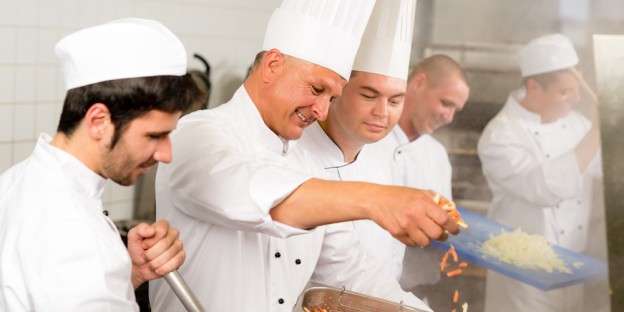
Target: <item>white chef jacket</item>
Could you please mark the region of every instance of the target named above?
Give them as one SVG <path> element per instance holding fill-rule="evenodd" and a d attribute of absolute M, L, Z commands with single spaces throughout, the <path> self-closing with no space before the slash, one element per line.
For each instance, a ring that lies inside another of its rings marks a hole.
<path fill-rule="evenodd" d="M 392 185 L 394 179 L 391 164 L 383 159 L 377 159 L 368 152 L 368 145 L 364 145 L 355 162 L 345 163 L 342 151 L 327 135 L 317 122 L 308 127 L 300 139 L 292 149 L 288 156 L 289 163 L 302 168 L 307 168 L 313 172 L 319 172 L 324 179 L 347 181 L 361 181 L 381 184 Z M 371 220 L 360 220 L 350 222 L 355 229 L 361 242 L 360 246 L 368 257 L 376 261 L 387 276 L 392 276 L 398 281 L 401 275 L 403 257 L 405 250 L 405 245 L 394 238 L 391 234 Z"/>
<path fill-rule="evenodd" d="M 590 122 L 580 114 L 574 111 L 552 123 L 542 124 L 540 116 L 527 110 L 520 104 L 525 95 L 524 89 L 512 92 L 502 110 L 488 123 L 478 142 L 478 150 L 484 173 L 493 195 L 488 217 L 514 228 L 520 228 L 529 233 L 543 235 L 550 242 L 578 252 L 583 252 L 586 246 L 588 225 L 591 206 L 592 177 L 600 172 L 597 156 L 584 173 L 579 172 L 574 149 L 592 126 Z M 578 289 L 574 287 L 552 292 L 533 292 L 528 298 L 525 285 L 494 273 L 488 273 L 486 304 L 486 311 L 498 311 L 502 305 L 508 311 L 576 311 L 572 309 L 566 309 L 564 305 L 579 298 Z"/>
<path fill-rule="evenodd" d="M 51 137 L 42 133 L 32 154 L 25 160 L 6 171 L 0 178 L 0 311 L 138 311 L 131 282 L 131 260 L 115 226 L 103 213 L 101 197 L 106 180 L 92 171 L 74 157 L 49 144 Z"/>
<path fill-rule="evenodd" d="M 429 190 L 433 190 L 452 201 L 452 189 L 451 185 L 452 175 L 452 170 L 447 151 L 443 145 L 430 135 L 422 135 L 411 142 L 401 127 L 397 125 L 384 139 L 370 146 L 377 153 L 385 153 L 392 158 L 390 162 L 395 166 L 394 170 L 397 174 L 394 184 Z M 403 264 L 403 273 L 400 280 L 402 286 L 407 289 L 411 289 L 419 285 L 437 283 L 440 279 L 439 264 L 444 253 L 431 245 L 425 248 L 414 247 L 406 249 Z"/>
<path fill-rule="evenodd" d="M 398 285 L 377 278 L 375 266 L 360 260 L 359 249 L 351 247 L 358 243 L 352 229 L 342 223 L 335 225 L 323 226 L 307 231 L 294 228 L 272 220 L 268 210 L 312 176 L 286 166 L 285 157 L 289 143 L 281 139 L 266 127 L 257 109 L 242 85 L 230 101 L 214 109 L 195 112 L 182 118 L 172 135 L 173 161 L 169 164 L 159 164 L 156 181 L 157 217 L 168 219 L 173 226 L 180 229 L 180 238 L 184 241 L 187 259 L 179 271 L 207 311 L 292 311 L 299 295 L 310 280 L 336 287 L 344 286 L 348 289 L 397 301 L 408 298 Z M 163 280 L 150 281 L 150 301 L 154 311 L 184 311 L 183 307 Z"/>

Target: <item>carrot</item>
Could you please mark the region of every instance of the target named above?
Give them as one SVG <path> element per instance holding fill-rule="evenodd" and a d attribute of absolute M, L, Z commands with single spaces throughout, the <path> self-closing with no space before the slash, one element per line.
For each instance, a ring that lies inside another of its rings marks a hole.
<path fill-rule="evenodd" d="M 459 265 L 459 267 L 464 268 L 465 268 L 469 265 L 468 264 L 467 262 L 461 262 Z"/>
<path fill-rule="evenodd" d="M 449 254 L 448 250 L 444 255 L 441 262 L 440 267 L 440 271 L 442 271 L 443 272 L 446 266 L 447 259 Z"/>
<path fill-rule="evenodd" d="M 455 290 L 453 298 L 453 302 L 456 303 L 457 303 L 459 298 L 459 294 L 457 290 Z"/>
<path fill-rule="evenodd" d="M 456 312 L 456 309 L 452 309 L 452 311 L 450 312 Z"/>
<path fill-rule="evenodd" d="M 453 246 L 451 244 L 451 247 L 448 252 L 450 252 L 453 257 L 454 262 L 458 262 L 458 256 Z"/>
<path fill-rule="evenodd" d="M 458 269 L 451 271 L 446 274 L 448 278 L 449 277 L 452 277 L 458 275 L 462 273 L 462 270 L 461 269 Z"/>

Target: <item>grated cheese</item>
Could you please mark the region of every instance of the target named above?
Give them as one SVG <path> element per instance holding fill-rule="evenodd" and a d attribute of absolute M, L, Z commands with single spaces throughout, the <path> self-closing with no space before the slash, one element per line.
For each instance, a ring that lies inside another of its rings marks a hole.
<path fill-rule="evenodd" d="M 567 267 L 564 261 L 559 258 L 550 245 L 543 236 L 529 234 L 518 229 L 512 232 L 504 232 L 500 235 L 494 236 L 482 244 L 481 250 L 484 254 L 492 256 L 506 263 L 512 264 L 518 267 L 528 269 L 540 269 L 550 273 L 554 271 L 570 274 L 572 274 L 571 269 Z"/>

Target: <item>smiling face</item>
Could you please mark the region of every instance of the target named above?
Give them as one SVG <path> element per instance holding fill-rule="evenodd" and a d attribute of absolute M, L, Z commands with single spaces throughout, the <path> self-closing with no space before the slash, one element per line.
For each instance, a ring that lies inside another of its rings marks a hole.
<path fill-rule="evenodd" d="M 264 69 L 263 77 L 266 86 L 264 94 L 266 98 L 265 104 L 260 103 L 259 109 L 266 125 L 275 133 L 285 139 L 290 140 L 298 139 L 302 135 L 303 129 L 317 120 L 325 120 L 330 103 L 340 95 L 345 84 L 346 80 L 336 73 L 322 66 L 284 55 L 275 50 L 267 51 L 264 62 L 268 63 Z"/>
<path fill-rule="evenodd" d="M 412 79 L 408 85 L 405 108 L 400 123 L 402 128 L 411 140 L 412 140 L 423 134 L 430 134 L 440 127 L 453 121 L 455 112 L 462 110 L 469 96 L 469 88 L 465 81 L 456 73 L 451 73 L 438 81 L 432 81 L 423 73 L 419 73 Z"/>
<path fill-rule="evenodd" d="M 101 163 L 99 172 L 103 177 L 111 179 L 121 185 L 127 186 L 135 183 L 141 175 L 146 173 L 150 167 L 158 162 L 170 163 L 171 159 L 171 142 L 168 134 L 176 127 L 177 120 L 180 118 L 180 113 L 167 113 L 155 110 L 153 110 L 140 117 L 133 119 L 122 134 L 115 146 L 111 149 L 109 140 L 100 155 Z M 112 132 L 110 136 L 112 140 Z"/>
<path fill-rule="evenodd" d="M 406 85 L 406 80 L 365 72 L 354 72 L 344 89 L 342 95 L 330 106 L 327 121 L 321 124 L 331 138 L 345 153 L 348 148 L 358 152 L 363 145 L 375 142 L 386 136 L 397 123 L 402 111 Z"/>

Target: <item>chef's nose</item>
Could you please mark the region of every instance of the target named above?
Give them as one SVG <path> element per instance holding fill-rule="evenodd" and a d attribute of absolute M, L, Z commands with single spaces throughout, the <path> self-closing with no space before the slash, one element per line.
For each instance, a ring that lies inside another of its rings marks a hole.
<path fill-rule="evenodd" d="M 332 99 L 331 96 L 321 96 L 317 97 L 315 102 L 312 107 L 312 111 L 314 115 L 314 117 L 318 120 L 323 121 L 327 118 L 328 110 L 330 104 Z"/>
<path fill-rule="evenodd" d="M 169 137 L 170 136 L 167 136 L 161 140 L 157 143 L 157 146 L 155 151 L 153 155 L 154 160 L 164 163 L 170 163 L 172 159 L 172 151 L 171 146 L 172 148 L 171 141 Z"/>
<path fill-rule="evenodd" d="M 455 111 L 455 109 L 453 108 L 447 108 L 444 113 L 443 116 L 443 122 L 446 124 L 448 124 L 452 122 L 454 117 Z"/>
<path fill-rule="evenodd" d="M 379 99 L 375 104 L 374 107 L 373 114 L 377 116 L 383 117 L 387 117 L 388 115 L 388 101 L 383 99 Z"/>

